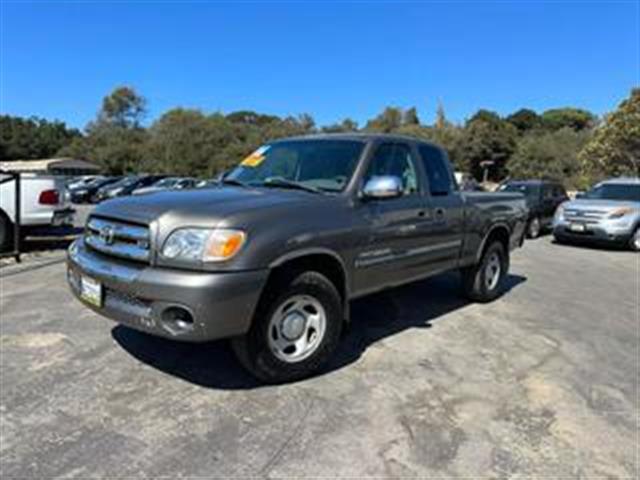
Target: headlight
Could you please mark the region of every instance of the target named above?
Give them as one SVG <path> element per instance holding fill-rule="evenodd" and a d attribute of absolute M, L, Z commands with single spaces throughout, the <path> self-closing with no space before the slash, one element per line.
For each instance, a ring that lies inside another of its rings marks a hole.
<path fill-rule="evenodd" d="M 555 212 L 553 221 L 556 223 L 562 220 L 564 215 L 564 204 L 563 206 L 562 204 L 558 206 Z"/>
<path fill-rule="evenodd" d="M 633 209 L 629 207 L 623 207 L 615 210 L 608 215 L 609 220 L 610 219 L 617 219 L 622 217 L 633 212 Z"/>
<path fill-rule="evenodd" d="M 212 262 L 228 260 L 237 254 L 246 240 L 246 234 L 240 230 L 224 229 L 209 229 L 188 228 L 175 230 L 165 242 L 161 254 L 166 258 L 182 260 Z"/>

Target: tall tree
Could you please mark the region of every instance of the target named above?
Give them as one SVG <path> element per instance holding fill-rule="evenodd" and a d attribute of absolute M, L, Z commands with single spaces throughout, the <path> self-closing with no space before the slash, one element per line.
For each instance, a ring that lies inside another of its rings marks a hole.
<path fill-rule="evenodd" d="M 37 159 L 50 158 L 56 155 L 60 149 L 70 144 L 74 138 L 81 136 L 77 129 L 69 129 L 64 123 L 57 121 L 49 121 L 35 117 L 27 119 L 5 115 L 0 115 L 0 160 Z"/>
<path fill-rule="evenodd" d="M 342 122 L 322 127 L 322 132 L 327 133 L 343 133 L 354 132 L 358 130 L 358 124 L 353 120 L 349 118 L 345 118 Z"/>
<path fill-rule="evenodd" d="M 580 154 L 580 158 L 583 170 L 589 177 L 597 178 L 604 176 L 627 175 L 640 176 L 640 88 L 634 88 L 627 99 L 622 102 L 615 111 L 606 117 L 603 125 L 596 129 L 595 134 Z"/>
<path fill-rule="evenodd" d="M 506 174 L 506 165 L 516 146 L 517 131 L 514 126 L 500 118 L 496 113 L 485 110 L 480 110 L 472 118 L 468 120 L 465 126 L 462 142 L 461 152 L 469 172 L 477 179 L 482 179 L 485 168 L 488 168 L 488 177 L 493 180 L 501 180 Z"/>
<path fill-rule="evenodd" d="M 509 161 L 508 165 L 509 177 L 521 179 L 534 178 L 549 178 L 562 179 L 568 187 L 582 187 L 583 180 L 580 176 L 580 166 L 577 158 L 579 153 L 589 138 L 589 131 L 576 131 L 567 127 L 560 130 L 549 132 L 539 131 L 526 134 L 518 141 L 517 149 Z"/>
<path fill-rule="evenodd" d="M 406 126 L 411 125 L 420 125 L 420 120 L 418 116 L 417 110 L 414 106 L 402 112 L 402 125 Z"/>
<path fill-rule="evenodd" d="M 402 109 L 395 107 L 387 107 L 383 112 L 373 119 L 368 122 L 365 129 L 369 131 L 385 133 L 390 133 L 401 127 L 403 123 L 403 113 Z"/>
<path fill-rule="evenodd" d="M 585 109 L 571 108 L 565 108 L 551 109 L 544 112 L 541 117 L 543 127 L 549 130 L 558 130 L 567 127 L 576 130 L 581 130 L 591 128 L 595 125 L 596 121 L 595 115 Z"/>
<path fill-rule="evenodd" d="M 443 129 L 444 128 L 449 124 L 448 120 L 447 120 L 445 112 L 444 107 L 441 101 L 438 101 L 438 104 L 436 112 L 436 119 L 434 125 L 435 128 Z"/>
<path fill-rule="evenodd" d="M 102 122 L 111 124 L 125 128 L 132 128 L 139 127 L 146 112 L 146 99 L 137 93 L 133 88 L 126 86 L 121 86 L 116 88 L 102 100 L 102 107 L 98 117 L 98 123 Z"/>
<path fill-rule="evenodd" d="M 524 133 L 542 127 L 542 119 L 534 110 L 523 108 L 506 117 L 506 120 L 514 126 L 520 133 Z"/>
<path fill-rule="evenodd" d="M 141 125 L 141 121 L 145 113 L 146 100 L 130 87 L 118 87 L 103 99 L 101 108 L 96 119 L 87 125 L 85 138 L 76 140 L 61 152 L 90 160 L 102 165 L 109 173 L 118 174 L 129 172 L 140 172 L 143 168 L 143 160 L 148 136 L 147 132 Z"/>

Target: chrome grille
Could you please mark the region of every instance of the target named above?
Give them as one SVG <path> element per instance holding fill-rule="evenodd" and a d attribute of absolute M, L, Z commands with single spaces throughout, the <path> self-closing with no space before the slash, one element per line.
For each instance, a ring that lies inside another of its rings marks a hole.
<path fill-rule="evenodd" d="M 579 222 L 589 224 L 595 224 L 597 223 L 606 216 L 607 212 L 598 210 L 574 209 L 568 209 L 568 208 L 564 210 L 564 216 L 565 220 L 573 222 Z"/>
<path fill-rule="evenodd" d="M 139 261 L 149 261 L 150 255 L 150 242 L 149 229 L 143 226 L 131 224 L 125 222 L 97 217 L 92 217 L 87 224 L 85 236 L 85 243 L 90 247 L 102 253 L 122 258 Z"/>

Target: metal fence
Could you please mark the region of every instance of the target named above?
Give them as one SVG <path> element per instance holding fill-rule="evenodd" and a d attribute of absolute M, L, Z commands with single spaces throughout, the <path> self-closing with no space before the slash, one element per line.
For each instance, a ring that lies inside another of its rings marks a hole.
<path fill-rule="evenodd" d="M 21 215 L 21 184 L 20 173 L 8 172 L 0 170 L 0 185 L 10 182 L 15 182 L 14 209 L 13 238 L 12 247 L 10 251 L 0 252 L 0 258 L 11 257 L 15 257 L 16 261 L 20 263 L 21 231 L 20 233 Z"/>

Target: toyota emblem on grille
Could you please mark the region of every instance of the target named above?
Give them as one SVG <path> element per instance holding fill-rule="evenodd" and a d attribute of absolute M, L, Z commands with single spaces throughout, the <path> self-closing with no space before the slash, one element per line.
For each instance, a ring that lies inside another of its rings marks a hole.
<path fill-rule="evenodd" d="M 115 236 L 115 232 L 113 227 L 111 226 L 105 226 L 100 229 L 99 234 L 100 239 L 107 245 L 110 245 L 114 243 Z"/>

